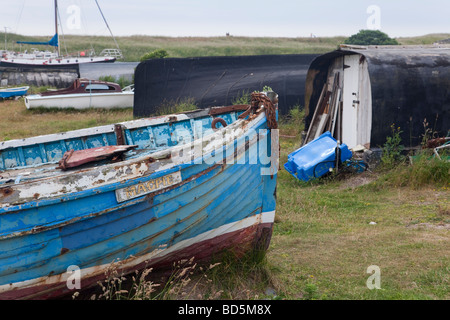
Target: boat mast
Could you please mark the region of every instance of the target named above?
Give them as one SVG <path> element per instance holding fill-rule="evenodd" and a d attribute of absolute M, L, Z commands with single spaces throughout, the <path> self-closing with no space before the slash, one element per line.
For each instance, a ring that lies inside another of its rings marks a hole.
<path fill-rule="evenodd" d="M 57 36 L 57 48 L 58 58 L 60 55 L 59 39 L 58 28 L 58 9 L 57 0 L 54 0 L 55 14 L 55 32 Z"/>
<path fill-rule="evenodd" d="M 97 0 L 95 0 L 96 3 L 98 8 L 105 23 L 114 41 L 117 48 L 119 49 L 119 46 L 109 26 L 104 15 L 103 14 L 103 13 L 99 5 Z"/>

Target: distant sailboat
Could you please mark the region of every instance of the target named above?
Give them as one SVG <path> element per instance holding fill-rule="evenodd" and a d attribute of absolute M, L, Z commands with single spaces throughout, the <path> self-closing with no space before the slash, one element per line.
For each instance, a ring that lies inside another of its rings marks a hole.
<path fill-rule="evenodd" d="M 121 58 L 122 55 L 119 49 L 105 49 L 97 56 L 86 56 L 84 52 L 79 56 L 61 56 L 60 52 L 60 48 L 58 28 L 58 4 L 57 0 L 54 0 L 55 20 L 55 34 L 50 41 L 46 42 L 20 41 L 16 42 L 20 44 L 43 45 L 52 46 L 56 48 L 56 52 L 44 51 L 38 51 L 36 50 L 31 53 L 26 52 L 20 53 L 4 52 L 0 59 L 0 67 L 28 68 L 27 67 L 50 69 L 60 69 L 78 67 L 79 64 L 90 63 L 97 63 L 114 62 L 117 58 Z M 97 2 L 97 6 L 101 10 Z"/>

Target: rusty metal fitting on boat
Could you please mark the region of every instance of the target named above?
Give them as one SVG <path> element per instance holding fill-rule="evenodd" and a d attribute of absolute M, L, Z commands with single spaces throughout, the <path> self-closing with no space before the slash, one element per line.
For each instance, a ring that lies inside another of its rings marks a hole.
<path fill-rule="evenodd" d="M 216 125 L 219 121 L 223 126 L 224 127 L 228 126 L 227 125 L 227 124 L 224 119 L 220 118 L 217 118 L 213 119 L 213 120 L 211 124 L 212 129 L 214 130 L 218 130 L 218 127 L 217 129 Z"/>

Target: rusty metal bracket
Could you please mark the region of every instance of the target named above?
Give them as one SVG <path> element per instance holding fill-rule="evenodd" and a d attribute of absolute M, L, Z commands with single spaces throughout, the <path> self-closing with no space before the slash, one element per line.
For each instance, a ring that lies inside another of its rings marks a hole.
<path fill-rule="evenodd" d="M 123 126 L 120 124 L 115 124 L 114 126 L 114 130 L 116 137 L 116 144 L 119 145 L 125 145 L 127 144 L 125 140 L 126 140 L 125 138 Z"/>
<path fill-rule="evenodd" d="M 239 105 L 235 105 L 219 107 L 215 107 L 210 109 L 209 114 L 210 116 L 214 116 L 219 114 L 228 113 L 234 111 L 239 111 L 246 110 L 251 106 L 247 104 L 241 104 Z"/>
<path fill-rule="evenodd" d="M 212 129 L 214 130 L 218 130 L 218 128 L 216 126 L 219 121 L 221 123 L 224 128 L 225 126 L 226 128 L 227 124 L 224 119 L 220 118 L 217 118 L 213 119 L 213 120 L 211 124 Z"/>

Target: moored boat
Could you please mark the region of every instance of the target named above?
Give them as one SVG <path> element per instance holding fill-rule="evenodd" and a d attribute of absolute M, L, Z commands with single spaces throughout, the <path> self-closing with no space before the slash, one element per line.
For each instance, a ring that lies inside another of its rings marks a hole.
<path fill-rule="evenodd" d="M 0 142 L 0 299 L 40 299 L 51 298 L 70 293 L 72 289 L 68 284 L 72 274 L 69 270 L 79 269 L 81 291 L 105 277 L 105 271 L 114 261 L 121 260 L 121 270 L 126 273 L 149 267 L 163 269 L 182 259 L 208 260 L 214 255 L 224 250 L 243 252 L 257 248 L 267 249 L 271 236 L 276 204 L 275 196 L 278 162 L 277 99 L 275 94 L 253 93 L 251 105 L 216 107 L 184 113 L 139 120 L 57 134 Z"/>
<path fill-rule="evenodd" d="M 59 37 L 58 24 L 58 1 L 54 0 L 54 12 L 55 34 L 48 42 L 32 41 L 17 41 L 18 44 L 50 46 L 55 47 L 55 52 L 34 50 L 31 52 L 17 52 L 5 50 L 0 57 L 0 67 L 7 69 L 23 69 L 44 70 L 48 71 L 70 69 L 78 69 L 80 64 L 91 63 L 112 63 L 123 57 L 122 53 L 118 47 L 117 42 L 114 40 L 118 49 L 105 49 L 97 56 L 91 49 L 91 54 L 87 54 L 87 51 L 81 51 L 74 55 L 61 56 L 61 51 Z M 106 23 L 106 21 L 97 1 L 96 4 Z M 5 35 L 5 43 L 6 41 L 6 33 Z"/>
<path fill-rule="evenodd" d="M 18 97 L 26 95 L 29 88 L 29 86 L 23 86 L 21 87 L 1 88 L 0 89 L 0 98 L 6 99 L 4 98 Z"/>
<path fill-rule="evenodd" d="M 119 85 L 115 83 L 96 80 L 82 79 L 75 79 L 72 85 L 67 88 L 58 90 L 43 92 L 39 94 L 31 95 L 26 96 L 24 100 L 27 109 L 42 107 L 45 108 L 72 108 L 76 109 L 99 108 L 122 108 L 133 107 L 134 97 L 134 90 L 133 86 L 129 86 L 122 89 Z"/>
<path fill-rule="evenodd" d="M 21 69 L 46 70 L 48 71 L 57 70 L 71 69 L 78 68 L 80 64 L 89 63 L 112 63 L 116 61 L 116 57 L 106 56 L 78 57 L 77 56 L 65 57 L 60 57 L 46 58 L 45 56 L 39 57 L 39 56 L 32 58 L 27 57 L 23 57 L 19 55 L 8 55 L 0 58 L 0 67 L 8 68 Z"/>

